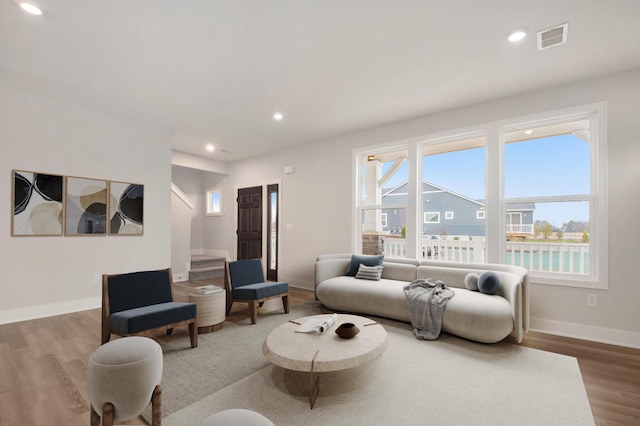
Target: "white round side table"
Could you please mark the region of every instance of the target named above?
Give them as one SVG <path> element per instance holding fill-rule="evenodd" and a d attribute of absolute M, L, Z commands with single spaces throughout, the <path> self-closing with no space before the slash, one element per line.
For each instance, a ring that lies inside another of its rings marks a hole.
<path fill-rule="evenodd" d="M 189 303 L 197 303 L 197 318 L 198 332 L 199 334 L 208 333 L 219 330 L 226 317 L 226 293 L 224 290 L 220 292 L 206 295 L 194 293 L 189 293 Z"/>

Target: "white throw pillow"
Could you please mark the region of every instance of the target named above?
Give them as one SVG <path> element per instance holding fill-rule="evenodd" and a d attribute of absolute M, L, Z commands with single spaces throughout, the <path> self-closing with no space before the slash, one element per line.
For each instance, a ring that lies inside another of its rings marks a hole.
<path fill-rule="evenodd" d="M 360 279 L 373 280 L 377 281 L 381 279 L 382 269 L 383 271 L 383 265 L 373 266 L 367 266 L 363 264 L 360 264 L 355 278 Z"/>

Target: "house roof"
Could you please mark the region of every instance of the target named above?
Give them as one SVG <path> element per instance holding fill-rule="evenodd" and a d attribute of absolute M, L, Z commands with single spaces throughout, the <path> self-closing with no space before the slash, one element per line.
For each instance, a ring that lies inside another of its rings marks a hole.
<path fill-rule="evenodd" d="M 446 192 L 455 196 L 477 204 L 483 208 L 485 205 L 485 199 L 475 200 L 460 194 L 456 193 L 445 188 L 424 180 L 423 181 L 423 189 L 425 185 L 431 186 L 440 192 Z M 531 211 L 535 210 L 535 203 L 506 203 L 506 211 Z M 407 185 L 407 181 L 404 182 L 392 188 L 384 189 L 382 191 L 382 197 L 393 195 L 394 192 Z M 399 194 L 407 194 L 405 192 Z"/>
<path fill-rule="evenodd" d="M 506 206 L 507 211 L 511 210 L 526 211 L 531 211 L 535 210 L 535 203 L 507 203 Z"/>

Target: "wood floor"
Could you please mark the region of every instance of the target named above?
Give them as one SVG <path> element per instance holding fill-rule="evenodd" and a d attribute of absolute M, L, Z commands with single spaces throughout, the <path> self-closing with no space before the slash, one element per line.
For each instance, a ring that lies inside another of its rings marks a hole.
<path fill-rule="evenodd" d="M 32 426 L 47 425 L 89 425 L 89 405 L 86 389 L 85 368 L 89 355 L 100 345 L 100 309 L 95 309 L 81 312 L 10 324 L 0 325 L 0 425 Z M 595 343 L 538 333 L 529 331 L 522 345 L 538 349 L 577 357 L 594 417 L 597 425 L 640 425 L 640 350 Z M 246 304 L 236 304 L 226 321 L 245 321 L 247 316 Z M 305 290 L 292 289 L 291 304 L 314 300 L 313 293 Z M 176 300 L 185 300 L 191 285 L 186 283 L 176 284 L 175 295 Z M 186 330 L 174 330 L 173 336 L 157 335 L 158 339 L 189 339 Z M 262 309 L 282 309 L 281 302 L 273 300 Z M 135 419 L 124 424 L 140 424 L 141 419 Z"/>

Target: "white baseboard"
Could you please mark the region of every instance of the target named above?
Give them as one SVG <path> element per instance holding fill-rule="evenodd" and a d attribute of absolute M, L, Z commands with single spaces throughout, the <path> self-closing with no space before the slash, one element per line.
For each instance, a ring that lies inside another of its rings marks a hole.
<path fill-rule="evenodd" d="M 9 310 L 0 311 L 0 324 L 4 324 L 30 320 L 64 314 L 92 309 L 101 308 L 101 297 L 85 299 L 50 304 L 34 306 Z"/>
<path fill-rule="evenodd" d="M 640 333 L 578 324 L 550 320 L 531 317 L 530 329 L 536 331 L 561 336 L 614 345 L 640 349 Z"/>
<path fill-rule="evenodd" d="M 172 279 L 174 283 L 180 282 L 184 282 L 188 281 L 189 273 L 188 271 L 185 273 L 172 274 Z"/>
<path fill-rule="evenodd" d="M 308 281 L 298 280 L 280 276 L 277 280 L 281 282 L 285 282 L 289 283 L 290 287 L 291 287 L 297 288 L 314 291 L 314 283 Z"/>

